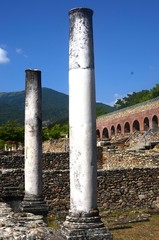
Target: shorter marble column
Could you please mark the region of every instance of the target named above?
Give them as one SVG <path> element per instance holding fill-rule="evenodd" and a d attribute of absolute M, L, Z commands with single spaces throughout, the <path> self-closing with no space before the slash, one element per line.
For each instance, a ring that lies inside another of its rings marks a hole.
<path fill-rule="evenodd" d="M 30 212 L 35 214 L 39 214 L 46 215 L 48 211 L 48 208 L 44 201 L 42 194 L 42 115 L 41 98 L 42 100 L 41 93 L 41 71 L 37 70 L 26 70 L 26 84 L 25 107 L 25 195 L 20 207 L 22 211 L 26 212 Z"/>
<path fill-rule="evenodd" d="M 70 142 L 70 208 L 69 215 L 67 216 L 62 228 L 62 232 L 65 237 L 70 240 L 76 239 L 99 240 L 112 240 L 112 236 L 108 229 L 106 228 L 101 220 L 97 206 L 97 162 L 96 139 L 96 111 L 95 88 L 94 63 L 93 41 L 92 18 L 93 12 L 91 9 L 83 8 L 72 9 L 69 13 L 70 19 L 70 30 L 69 53 L 69 128 L 70 132 L 69 136 Z"/>

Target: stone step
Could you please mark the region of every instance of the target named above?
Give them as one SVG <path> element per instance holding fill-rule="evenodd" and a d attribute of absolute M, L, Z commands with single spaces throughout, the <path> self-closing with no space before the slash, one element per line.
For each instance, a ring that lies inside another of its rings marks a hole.
<path fill-rule="evenodd" d="M 64 239 L 60 234 L 60 233 L 49 227 L 48 228 L 46 224 L 43 220 L 43 217 L 39 215 L 35 215 L 30 213 L 24 213 L 18 212 L 20 213 L 14 213 L 9 205 L 3 202 L 0 202 L 0 239 L 4 239 L 8 240 L 15 239 L 23 240 L 30 239 L 37 239 L 42 240 L 46 239 L 55 240 L 64 240 Z"/>

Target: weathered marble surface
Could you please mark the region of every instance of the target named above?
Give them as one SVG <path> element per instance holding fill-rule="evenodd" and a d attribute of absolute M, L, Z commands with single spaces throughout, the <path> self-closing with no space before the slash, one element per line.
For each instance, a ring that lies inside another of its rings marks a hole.
<path fill-rule="evenodd" d="M 33 240 L 37 239 L 42 240 L 63 240 L 63 237 L 57 232 L 53 229 L 49 227 L 47 227 L 47 224 L 43 221 L 43 217 L 39 215 L 34 215 L 30 213 L 14 213 L 8 204 L 4 203 L 5 202 L 0 202 L 0 240 L 14 240 L 12 239 L 21 240 Z"/>

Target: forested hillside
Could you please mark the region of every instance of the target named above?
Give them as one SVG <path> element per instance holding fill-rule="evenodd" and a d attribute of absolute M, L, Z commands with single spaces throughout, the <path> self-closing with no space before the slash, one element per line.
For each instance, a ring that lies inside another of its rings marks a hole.
<path fill-rule="evenodd" d="M 48 88 L 43 88 L 42 91 L 42 108 L 43 122 L 46 123 L 52 123 L 65 121 L 68 117 L 68 97 L 67 95 Z M 3 124 L 9 121 L 11 121 L 15 120 L 19 123 L 24 124 L 24 120 L 25 100 L 25 91 L 22 91 L 18 92 L 0 93 L 0 124 Z"/>
<path fill-rule="evenodd" d="M 48 125 L 56 123 L 63 123 L 68 122 L 68 105 L 69 99 L 68 95 L 64 94 L 48 88 L 43 88 L 42 91 L 42 109 L 43 125 Z M 25 97 L 25 91 L 19 91 L 21 92 L 16 92 L 0 93 L 0 125 L 3 124 L 7 123 L 8 121 L 12 121 L 16 120 L 17 123 L 24 124 L 24 119 Z M 116 109 L 108 105 L 101 103 L 97 103 L 96 107 L 97 115 L 98 116 L 105 114 Z"/>
<path fill-rule="evenodd" d="M 115 107 L 118 109 L 123 109 L 121 108 L 129 107 L 138 103 L 141 103 L 148 100 L 155 98 L 159 96 L 159 84 L 156 84 L 156 86 L 149 90 L 143 90 L 138 92 L 134 92 L 131 94 L 127 94 L 127 96 L 121 99 L 118 99 L 116 103 L 115 102 Z"/>

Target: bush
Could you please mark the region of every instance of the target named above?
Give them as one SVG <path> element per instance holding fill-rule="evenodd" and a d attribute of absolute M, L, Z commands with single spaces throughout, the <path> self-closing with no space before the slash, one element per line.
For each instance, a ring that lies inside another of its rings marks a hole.
<path fill-rule="evenodd" d="M 5 141 L 1 139 L 0 140 L 0 150 L 3 150 L 4 149 Z"/>

